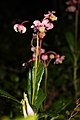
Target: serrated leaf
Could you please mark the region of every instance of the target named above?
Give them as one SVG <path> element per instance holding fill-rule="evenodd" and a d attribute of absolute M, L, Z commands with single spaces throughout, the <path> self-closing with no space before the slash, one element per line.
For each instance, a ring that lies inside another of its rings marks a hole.
<path fill-rule="evenodd" d="M 1 89 L 0 90 L 0 95 L 1 97 L 5 97 L 6 98 L 14 101 L 20 104 L 20 103 L 15 97 L 11 95 L 7 92 Z"/>

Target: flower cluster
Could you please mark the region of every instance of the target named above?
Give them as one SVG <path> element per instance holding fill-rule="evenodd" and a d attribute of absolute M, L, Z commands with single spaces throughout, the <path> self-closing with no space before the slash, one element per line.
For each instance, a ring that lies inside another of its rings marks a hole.
<path fill-rule="evenodd" d="M 68 6 L 66 10 L 68 12 L 75 12 L 77 9 L 78 4 L 80 4 L 80 0 L 70 0 L 65 3 L 68 5 Z"/>
<path fill-rule="evenodd" d="M 53 64 L 57 64 L 62 63 L 62 62 L 65 58 L 65 56 L 64 55 L 60 56 L 61 55 L 54 53 L 56 52 L 51 51 L 45 52 L 45 49 L 43 49 L 39 47 L 38 49 L 39 53 L 38 51 L 38 57 L 40 54 L 40 59 L 44 65 L 44 67 L 48 67 L 49 64 L 52 60 L 53 62 Z M 32 53 L 33 51 L 32 59 L 30 59 L 28 63 L 29 63 L 36 60 L 36 47 L 32 46 L 31 49 Z M 23 66 L 27 65 L 28 64 L 23 64 Z"/>
<path fill-rule="evenodd" d="M 56 12 L 52 11 L 51 13 L 49 10 L 47 14 L 44 14 L 44 16 L 42 20 L 41 21 L 37 20 L 36 20 L 32 23 L 31 28 L 32 28 L 34 32 L 33 37 L 31 43 L 31 51 L 33 52 L 32 59 L 31 59 L 27 62 L 29 63 L 36 60 L 36 54 L 37 52 L 37 57 L 40 63 L 40 59 L 42 61 L 45 67 L 47 67 L 52 59 L 53 60 L 55 61 L 53 63 L 55 64 L 62 63 L 63 59 L 64 61 L 65 56 L 61 56 L 52 51 L 46 52 L 45 51 L 42 47 L 42 40 L 45 36 L 47 31 L 53 29 L 54 25 L 53 22 L 57 20 L 57 17 L 53 14 Z M 14 29 L 16 32 L 25 33 L 27 29 L 26 28 L 24 25 L 25 22 L 29 22 L 30 21 L 25 21 L 19 24 L 15 24 L 14 26 Z M 36 43 L 36 46 L 34 46 L 33 41 L 36 40 L 36 42 L 38 38 L 38 46 Z M 24 63 L 23 66 L 27 65 L 28 64 Z"/>
<path fill-rule="evenodd" d="M 52 11 L 51 13 L 49 10 L 48 14 L 44 14 L 44 19 L 43 17 L 42 21 L 36 20 L 34 21 L 32 26 L 30 27 L 34 29 L 34 33 L 35 31 L 39 36 L 39 38 L 45 38 L 43 37 L 47 34 L 45 34 L 47 30 L 49 30 L 53 28 L 54 26 L 52 22 L 53 21 L 57 20 L 57 17 L 54 15 L 52 14 L 55 12 Z"/>
<path fill-rule="evenodd" d="M 58 18 L 54 15 L 52 14 L 56 12 L 51 11 L 53 12 L 50 12 L 49 10 L 48 14 L 44 14 L 44 18 L 40 21 L 39 20 L 35 20 L 33 23 L 33 25 L 31 25 L 31 28 L 33 28 L 35 33 L 36 33 L 40 36 L 39 37 L 43 38 L 45 36 L 45 32 L 48 30 L 52 29 L 54 26 L 52 22 L 52 21 L 56 21 L 57 19 Z M 15 24 L 14 26 L 14 29 L 16 32 L 25 33 L 27 29 L 26 28 L 24 25 L 24 23 L 29 22 L 31 21 L 25 21 L 19 24 Z"/>

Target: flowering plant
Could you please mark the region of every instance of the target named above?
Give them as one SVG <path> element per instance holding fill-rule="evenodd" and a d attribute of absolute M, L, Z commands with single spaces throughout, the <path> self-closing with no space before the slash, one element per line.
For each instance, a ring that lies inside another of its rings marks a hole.
<path fill-rule="evenodd" d="M 43 104 L 43 111 L 44 109 L 45 102 L 43 101 L 46 99 L 47 93 L 47 68 L 51 61 L 54 63 L 52 64 L 57 64 L 62 63 L 62 62 L 65 58 L 65 56 L 64 55 L 60 56 L 60 55 L 53 51 L 47 51 L 47 53 L 43 47 L 42 49 L 43 40 L 48 30 L 50 30 L 54 28 L 54 26 L 53 22 L 57 20 L 57 18 L 54 14 L 56 13 L 53 11 L 52 12 L 48 11 L 48 13 L 43 15 L 45 16 L 43 18 L 41 21 L 37 20 L 33 21 L 32 26 L 31 24 L 31 29 L 33 29 L 33 33 L 31 43 L 31 51 L 33 52 L 32 57 L 27 63 L 25 63 L 21 64 L 25 67 L 29 66 L 27 65 L 33 63 L 33 68 L 29 70 L 29 75 L 28 82 L 29 84 L 27 86 L 27 96 L 24 92 L 24 99 L 22 99 L 22 102 L 21 100 L 23 111 L 24 117 L 27 117 L 27 115 L 35 115 L 33 114 L 38 113 L 38 111 L 41 107 Z M 17 32 L 22 33 L 22 34 L 26 32 L 27 28 L 24 25 L 24 23 L 28 22 L 32 23 L 31 22 L 27 20 L 28 21 L 23 21 L 23 22 L 19 24 L 15 24 L 14 26 L 14 30 Z M 44 89 L 41 88 L 41 82 L 43 78 L 43 76 L 45 73 Z M 34 111 L 29 104 L 30 103 L 31 105 L 35 106 L 36 109 L 34 113 Z M 29 98 L 29 102 L 28 101 Z"/>

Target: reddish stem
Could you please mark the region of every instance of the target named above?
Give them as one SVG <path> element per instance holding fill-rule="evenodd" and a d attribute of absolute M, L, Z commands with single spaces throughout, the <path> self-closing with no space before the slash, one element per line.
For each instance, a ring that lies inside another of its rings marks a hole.
<path fill-rule="evenodd" d="M 24 21 L 20 24 L 23 24 L 29 22 L 31 22 L 27 20 L 25 21 Z"/>

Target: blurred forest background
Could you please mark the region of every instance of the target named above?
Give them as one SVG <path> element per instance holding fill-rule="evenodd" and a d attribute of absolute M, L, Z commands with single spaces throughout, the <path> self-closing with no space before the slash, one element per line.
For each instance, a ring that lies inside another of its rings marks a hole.
<path fill-rule="evenodd" d="M 71 13 L 72 12 L 66 12 L 67 5 L 66 4 L 66 0 L 42 0 L 38 1 L 34 0 L 26 0 L 20 1 L 16 0 L 7 1 L 9 0 L 0 0 L 0 116 L 17 116 L 20 114 L 21 108 L 15 101 L 12 101 L 4 96 L 5 92 L 4 91 L 8 92 L 9 94 L 13 96 L 20 101 L 22 98 L 22 94 L 26 89 L 26 84 L 28 69 L 23 68 L 22 65 L 23 63 L 28 61 L 31 58 L 32 54 L 30 47 L 30 42 L 32 37 L 32 33 L 31 29 L 29 30 L 24 34 L 16 33 L 13 28 L 14 24 L 19 23 L 25 20 L 29 20 L 33 22 L 33 21 L 37 19 L 40 20 L 42 19 L 44 14 L 45 14 L 49 11 L 56 11 L 55 15 L 59 18 L 58 19 L 54 24 L 54 28 L 48 32 L 44 39 L 44 47 L 46 51 L 51 50 L 56 52 L 60 54 L 61 55 L 65 55 L 65 59 L 62 64 L 56 65 L 50 64 L 48 68 L 48 93 L 46 109 L 48 110 L 48 109 L 56 112 L 60 112 L 61 109 L 62 114 L 66 115 L 74 109 L 76 98 L 77 100 L 80 96 L 80 72 L 79 74 L 80 68 L 80 52 L 79 48 L 80 40 L 80 23 L 79 21 L 80 15 L 78 15 L 77 41 L 76 42 L 77 44 L 75 45 L 75 19 L 75 12 Z M 74 52 L 75 48 L 77 48 L 77 52 Z M 74 64 L 74 62 L 76 57 L 78 58 Z M 27 27 L 30 27 L 29 24 L 26 24 Z"/>

